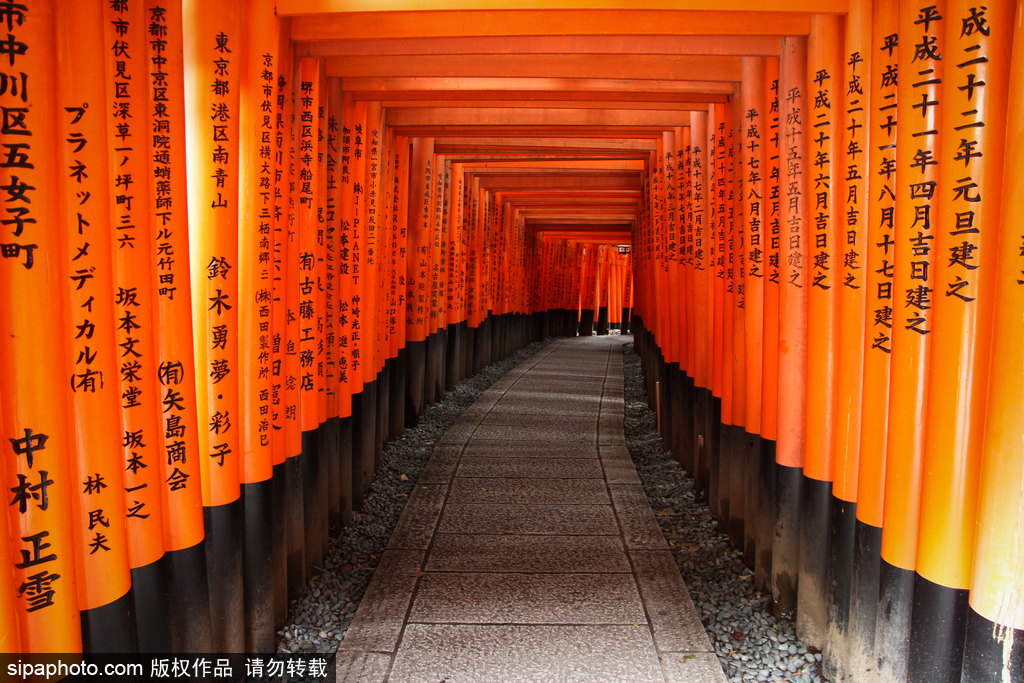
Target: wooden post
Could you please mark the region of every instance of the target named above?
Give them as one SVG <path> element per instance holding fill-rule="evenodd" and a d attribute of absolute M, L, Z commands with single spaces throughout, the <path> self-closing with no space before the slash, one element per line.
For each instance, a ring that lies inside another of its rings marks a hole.
<path fill-rule="evenodd" d="M 1013 31 L 1019 18 L 1011 1 L 987 4 L 983 14 L 975 4 L 950 0 L 945 5 L 945 70 L 938 98 L 947 114 L 938 120 L 936 212 L 933 216 L 932 303 L 931 370 L 928 374 L 926 428 L 921 466 L 921 504 L 908 673 L 909 681 L 954 681 L 961 676 L 977 525 L 978 489 L 982 456 L 982 439 L 989 372 L 992 322 L 996 320 L 993 299 L 1000 218 L 1006 103 Z"/>
<path fill-rule="evenodd" d="M 68 373 L 61 359 L 66 358 L 63 309 L 70 273 L 63 273 L 62 221 L 57 178 L 60 173 L 57 123 L 56 78 L 53 71 L 55 3 L 43 1 L 11 15 L 10 39 L 20 52 L 11 52 L 12 70 L 19 74 L 17 94 L 10 88 L 2 96 L 4 105 L 19 111 L 16 129 L 31 133 L 31 144 L 12 136 L 13 162 L 0 167 L 0 189 L 10 210 L 10 223 L 4 225 L 0 267 L 0 288 L 7 300 L 21 305 L 0 306 L 0 391 L 3 397 L 3 455 L 6 465 L 5 490 L 24 493 L 17 504 L 5 506 L 12 544 L 14 575 L 9 588 L 16 600 L 21 648 L 28 652 L 80 652 L 82 647 L 75 556 L 80 549 L 70 503 L 80 486 L 70 460 L 72 434 L 68 428 Z M 87 316 L 82 316 L 83 335 L 92 328 Z M 59 278 L 46 265 L 52 263 Z"/>
<path fill-rule="evenodd" d="M 1024 34 L 1018 26 L 1014 31 L 1007 97 L 1005 165 L 1000 189 L 994 181 L 983 186 L 985 202 L 1001 189 L 1002 200 L 995 243 L 989 233 L 983 246 L 996 252 L 995 258 L 985 264 L 992 270 L 995 323 L 992 328 L 991 373 L 985 398 L 984 432 L 979 479 L 975 545 L 971 577 L 965 658 L 962 680 L 971 683 L 990 683 L 1024 678 L 1024 659 L 1020 655 L 1020 643 L 1024 641 L 1024 608 L 1020 595 L 1021 576 L 1020 513 L 1024 500 L 1021 492 L 1024 470 L 1021 446 L 1024 441 L 1024 424 L 1020 419 L 1024 397 L 1024 347 L 1020 344 L 1024 307 L 1024 234 L 1019 220 L 1024 194 L 1024 175 L 1021 164 L 1024 156 Z M 968 38 L 996 40 L 999 26 L 993 22 L 990 37 L 973 30 Z M 1020 17 L 1024 7 L 1018 0 L 1014 16 Z M 981 65 L 970 65 L 961 70 L 970 73 Z M 984 131 L 974 127 L 971 137 Z M 990 117 L 999 107 L 994 101 Z M 986 211 L 983 217 L 994 218 L 994 214 Z M 985 67 L 998 66 L 993 59 Z M 998 144 L 995 136 L 989 144 Z M 975 89 L 975 98 L 982 94 Z"/>
<path fill-rule="evenodd" d="M 783 38 L 782 54 L 780 58 L 780 119 L 783 123 L 782 140 L 783 223 L 780 256 L 781 279 L 779 301 L 779 392 L 776 482 L 776 523 L 773 550 L 772 587 L 777 614 L 790 617 L 796 615 L 801 485 L 805 440 L 807 295 L 811 282 L 807 266 L 808 244 L 807 223 L 809 214 L 808 185 L 810 173 L 808 120 L 810 100 L 807 94 L 807 43 L 804 37 Z"/>
<path fill-rule="evenodd" d="M 166 29 L 166 41 L 147 40 L 149 62 L 155 67 L 149 75 L 149 106 L 153 112 L 154 125 L 167 128 L 163 134 L 150 139 L 151 221 L 159 223 L 154 245 L 158 283 L 155 298 L 157 371 L 159 385 L 160 457 L 167 595 L 172 652 L 210 652 L 212 641 L 202 498 L 201 454 L 199 449 L 192 305 L 190 288 L 189 220 L 184 199 L 187 195 L 187 172 L 182 9 L 180 0 L 147 0 L 148 30 L 160 25 Z M 132 573 L 135 595 L 150 594 L 153 601 L 164 601 L 163 593 L 148 593 L 137 571 Z M 140 651 L 166 651 L 140 642 Z M 154 570 L 152 579 L 158 586 L 162 577 Z"/>
<path fill-rule="evenodd" d="M 156 398 L 152 346 L 152 306 L 140 318 L 129 312 L 118 322 L 114 301 L 115 281 L 124 282 L 113 262 L 110 191 L 113 184 L 108 164 L 105 84 L 108 76 L 102 6 L 92 3 L 56 13 L 57 43 L 67 67 L 57 71 L 57 105 L 67 109 L 58 114 L 58 134 L 61 140 L 60 164 L 69 171 L 58 174 L 65 262 L 61 266 L 68 292 L 63 319 L 70 393 L 71 460 L 75 479 L 80 482 L 95 474 L 112 485 L 88 495 L 77 489 L 72 497 L 73 526 L 78 539 L 76 561 L 84 652 L 133 652 L 137 648 L 135 628 L 136 607 L 129 568 L 150 565 L 162 580 L 164 551 L 160 493 L 162 484 L 156 464 Z M 136 410 L 125 410 L 122 420 L 122 389 L 118 374 L 121 338 L 127 325 L 129 338 L 147 337 L 149 353 L 144 374 L 141 364 L 133 366 L 147 381 L 134 384 L 145 396 L 133 394 Z M 48 474 L 20 481 L 11 501 L 21 513 L 31 500 L 49 500 Z M 140 516 L 126 519 L 125 471 L 133 486 L 150 487 L 141 498 L 155 515 L 150 523 Z M 142 629 L 139 635 L 155 634 L 157 642 L 144 644 L 168 647 L 165 604 L 155 604 L 159 627 Z M 38 137 L 25 125 L 8 130 L 16 149 Z M 144 112 L 145 84 L 130 89 L 138 111 Z M 126 63 L 127 78 L 144 68 L 144 54 Z M 150 271 L 141 280 L 144 296 L 152 296 Z M 140 18 L 146 9 L 140 5 L 134 14 Z M 123 451 L 110 446 L 123 442 Z M 12 216 L 26 215 L 16 209 Z"/>
<path fill-rule="evenodd" d="M 273 601 L 265 598 L 273 593 L 275 550 L 272 533 L 268 533 L 273 517 L 272 478 L 273 470 L 270 417 L 272 268 L 271 264 L 275 178 L 271 156 L 276 87 L 275 74 L 280 65 L 277 52 L 280 40 L 273 4 L 267 0 L 245 4 L 243 18 L 247 40 L 240 64 L 242 71 L 239 110 L 239 234 L 238 257 L 239 289 L 239 417 L 241 494 L 244 519 L 243 571 L 244 631 L 246 652 L 265 652 L 274 648 Z"/>
<path fill-rule="evenodd" d="M 242 510 L 239 496 L 240 464 L 238 374 L 238 269 L 239 164 L 238 153 L 240 72 L 244 50 L 240 24 L 240 3 L 234 0 L 222 0 L 212 3 L 183 2 L 183 21 L 188 175 L 189 223 L 205 229 L 197 230 L 190 242 L 190 257 L 196 266 L 191 273 L 199 422 L 199 440 L 209 577 L 216 577 L 210 591 L 214 652 L 232 652 L 244 649 L 242 577 Z"/>
<path fill-rule="evenodd" d="M 774 539 L 776 456 L 776 447 L 779 403 L 779 295 L 782 270 L 780 261 L 781 243 L 783 236 L 783 208 L 781 172 L 782 147 L 781 143 L 783 123 L 780 114 L 781 100 L 779 94 L 780 79 L 778 58 L 769 57 L 766 62 L 765 85 L 765 113 L 763 129 L 765 167 L 762 175 L 765 179 L 763 210 L 763 300 L 760 469 L 760 488 L 758 494 L 758 521 L 760 539 L 755 566 L 755 584 L 767 592 L 771 588 L 772 550 Z"/>
<path fill-rule="evenodd" d="M 806 434 L 801 523 L 801 559 L 797 623 L 799 637 L 809 645 L 822 649 L 827 629 L 827 597 L 831 488 L 833 476 L 832 438 L 836 362 L 840 263 L 837 225 L 842 215 L 842 207 L 837 201 L 844 129 L 839 123 L 842 92 L 840 82 L 843 74 L 841 21 L 837 16 L 813 15 L 808 39 L 806 121 L 809 128 L 808 152 L 810 229 L 808 239 L 810 280 L 808 295 Z"/>
<path fill-rule="evenodd" d="M 765 258 L 765 152 L 767 133 L 765 122 L 767 118 L 766 97 L 766 62 L 764 57 L 744 57 L 742 61 L 743 73 L 742 89 L 741 144 L 744 184 L 741 199 L 744 206 L 746 271 L 744 279 L 745 355 L 745 447 L 743 451 L 745 479 L 744 561 L 749 568 L 756 569 L 759 545 L 765 545 L 760 535 L 758 498 L 760 474 L 762 373 L 762 347 Z"/>
<path fill-rule="evenodd" d="M 869 118 L 872 109 L 870 81 L 875 52 L 871 50 L 871 0 L 857 0 L 852 5 L 846 27 L 843 77 L 832 88 L 835 97 L 836 119 L 844 124 L 843 146 L 837 150 L 832 177 L 835 188 L 833 215 L 835 229 L 832 260 L 837 271 L 835 279 L 837 320 L 835 399 L 833 419 L 832 447 L 834 481 L 830 501 L 830 530 L 827 596 L 827 627 L 823 663 L 833 678 L 840 679 L 853 671 L 848 667 L 850 602 L 854 558 L 857 485 L 860 445 L 864 342 L 866 213 L 871 175 L 868 158 L 872 135 Z"/>

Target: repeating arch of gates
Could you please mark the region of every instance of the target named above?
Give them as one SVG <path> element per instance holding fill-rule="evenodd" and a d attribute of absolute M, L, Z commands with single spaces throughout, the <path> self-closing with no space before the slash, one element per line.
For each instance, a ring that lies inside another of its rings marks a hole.
<path fill-rule="evenodd" d="M 537 337 L 633 328 L 668 440 L 782 614 L 795 616 L 801 638 L 824 651 L 826 673 L 835 680 L 991 681 L 1023 678 L 1024 450 L 1024 239 L 1016 217 L 1021 202 L 1024 59 L 1019 2 L 855 0 L 760 3 L 430 0 L 376 3 L 353 0 L 26 0 L 1 9 L 11 36 L 1 51 L 3 237 L 0 264 L 0 393 L 9 537 L 1 544 L 0 641 L 6 651 L 267 651 L 286 609 L 369 487 L 384 445 L 460 379 Z"/>

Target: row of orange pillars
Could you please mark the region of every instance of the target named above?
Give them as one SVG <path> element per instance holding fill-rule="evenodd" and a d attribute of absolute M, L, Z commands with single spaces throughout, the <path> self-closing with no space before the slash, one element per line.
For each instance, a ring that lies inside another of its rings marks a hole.
<path fill-rule="evenodd" d="M 273 652 L 290 603 L 302 597 L 334 538 L 361 508 L 387 444 L 459 382 L 523 346 L 547 336 L 605 333 L 629 321 L 631 270 L 628 246 L 581 233 L 573 239 L 527 230 L 523 217 L 471 172 L 433 152 L 433 138 L 406 138 L 383 124 L 381 106 L 346 97 L 316 58 L 295 58 L 287 35 L 278 32 L 273 2 L 250 2 L 238 35 L 212 30 L 204 3 L 36 0 L 0 4 L 0 20 L 9 30 L 0 80 L 0 200 L 3 234 L 0 250 L 0 472 L 7 501 L 0 539 L 0 653 L 134 652 L 187 653 Z"/>
<path fill-rule="evenodd" d="M 814 16 L 808 40 L 784 38 L 780 60 L 743 59 L 743 81 L 731 106 L 711 105 L 669 149 L 690 147 L 687 221 L 676 221 L 680 158 L 666 158 L 650 176 L 651 214 L 638 226 L 633 240 L 637 303 L 634 326 L 651 400 L 662 414 L 662 432 L 751 569 L 757 588 L 771 593 L 778 615 L 795 618 L 798 637 L 823 652 L 824 674 L 833 681 L 1024 681 L 1024 233 L 1024 33 L 1020 3 L 853 3 L 848 19 Z"/>
<path fill-rule="evenodd" d="M 1019 2 L 853 2 L 848 17 L 814 16 L 809 37 L 785 37 L 780 58 L 745 57 L 737 93 L 661 137 L 658 152 L 646 163 L 628 259 L 614 240 L 538 232 L 469 171 L 433 152 L 430 137 L 406 138 L 385 124 L 380 104 L 347 97 L 317 59 L 295 57 L 267 2 L 251 2 L 236 34 L 213 30 L 197 4 L 161 0 L 62 3 L 42 0 L 1 7 L 10 37 L 2 45 L 0 211 L 0 407 L 8 537 L 0 545 L 0 643 L 9 651 L 269 651 L 289 600 L 301 595 L 334 531 L 360 506 L 384 447 L 445 388 L 535 338 L 577 332 L 589 309 L 599 320 L 607 276 L 609 317 L 635 299 L 634 328 L 667 436 L 783 615 L 795 615 L 800 638 L 822 652 L 832 680 L 997 681 L 1024 679 L 1024 493 L 1024 239 L 1016 219 L 1024 197 L 1024 43 Z"/>

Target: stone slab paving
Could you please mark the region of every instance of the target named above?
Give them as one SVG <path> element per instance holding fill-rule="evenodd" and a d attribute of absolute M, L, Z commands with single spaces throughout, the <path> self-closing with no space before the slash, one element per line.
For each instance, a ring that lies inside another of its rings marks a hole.
<path fill-rule="evenodd" d="M 558 340 L 501 378 L 442 436 L 415 488 L 338 653 L 337 672 L 341 683 L 601 683 L 622 681 L 632 683 L 722 682 L 726 680 L 638 479 L 623 436 L 622 344 L 630 338 L 610 336 Z"/>

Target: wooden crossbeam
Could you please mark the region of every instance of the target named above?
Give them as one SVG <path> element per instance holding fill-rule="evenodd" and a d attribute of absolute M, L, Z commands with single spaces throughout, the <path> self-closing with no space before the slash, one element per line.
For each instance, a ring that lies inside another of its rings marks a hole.
<path fill-rule="evenodd" d="M 659 111 L 596 109 L 552 109 L 548 108 L 508 109 L 497 107 L 468 109 L 451 107 L 430 109 L 401 108 L 387 109 L 386 116 L 387 124 L 396 128 L 442 126 L 449 129 L 458 126 L 557 126 L 588 127 L 615 126 L 646 127 L 654 129 L 669 129 L 690 124 L 689 111 Z"/>
<path fill-rule="evenodd" d="M 603 100 L 597 101 L 565 99 L 561 100 L 514 99 L 508 98 L 500 100 L 488 99 L 484 100 L 464 99 L 406 100 L 385 97 L 380 99 L 381 105 L 388 109 L 403 108 L 504 108 L 597 109 L 661 111 L 707 111 L 708 99 L 691 102 L 650 102 L 639 100 Z"/>
<path fill-rule="evenodd" d="M 334 40 L 296 43 L 296 49 L 298 56 L 372 56 L 395 55 L 409 56 L 430 55 L 532 54 L 583 54 L 684 55 L 750 55 L 779 56 L 782 37 L 769 35 L 746 36 L 742 35 L 691 36 L 677 35 L 628 36 L 624 35 L 562 36 L 507 36 L 385 39 L 372 41 L 360 40 Z"/>
<path fill-rule="evenodd" d="M 332 0 L 281 0 L 277 10 L 279 16 L 294 15 L 291 20 L 291 39 L 298 41 L 350 40 L 370 40 L 404 38 L 471 36 L 658 35 L 719 35 L 725 32 L 744 35 L 808 35 L 810 28 L 810 12 L 827 13 L 848 11 L 845 0 L 808 0 L 813 6 L 801 11 L 750 11 L 746 0 L 721 0 L 734 5 L 744 4 L 732 11 L 711 7 L 697 9 L 624 11 L 602 9 L 580 10 L 551 9 L 467 11 L 442 10 L 429 12 L 404 11 L 382 12 L 377 11 L 343 12 L 334 9 Z M 714 4 L 720 0 L 703 0 Z"/>
<path fill-rule="evenodd" d="M 488 101 L 515 101 L 560 102 L 567 101 L 590 102 L 614 102 L 626 99 L 633 102 L 667 103 L 726 102 L 732 91 L 732 84 L 728 84 L 729 89 L 712 87 L 706 82 L 693 84 L 707 86 L 707 92 L 700 92 L 695 87 L 693 92 L 651 91 L 625 87 L 621 91 L 587 90 L 582 91 L 559 89 L 545 90 L 541 89 L 523 90 L 479 90 L 472 87 L 479 79 L 449 79 L 449 89 L 423 90 L 389 89 L 347 91 L 355 100 L 372 101 L 414 102 L 418 100 L 445 100 L 453 103 L 463 100 Z M 361 83 L 374 82 L 381 79 L 358 79 Z M 351 87 L 355 79 L 341 79 Z M 591 80 L 584 82 L 593 84 L 600 81 Z M 396 79 L 383 79 L 391 83 Z M 712 89 L 722 91 L 711 93 Z M 641 85 L 647 82 L 637 81 Z"/>
<path fill-rule="evenodd" d="M 703 96 L 709 94 L 733 95 L 734 85 L 732 81 L 688 80 L 679 78 L 659 80 L 655 79 L 563 78 L 554 78 L 539 75 L 530 77 L 429 77 L 403 76 L 377 77 L 355 77 L 342 75 L 342 87 L 345 92 L 360 93 L 360 99 L 381 99 L 382 95 L 374 97 L 364 94 L 370 92 L 378 93 L 404 91 L 439 92 L 459 91 L 463 92 L 514 91 L 556 93 L 560 92 L 613 93 L 615 97 L 621 97 L 621 93 L 697 94 Z"/>
<path fill-rule="evenodd" d="M 739 81 L 742 76 L 739 56 L 699 55 L 559 54 L 552 55 L 485 54 L 481 55 L 422 55 L 412 59 L 402 55 L 340 56 L 326 58 L 328 77 L 376 78 L 402 76 L 415 77 L 527 78 L 531 77 L 678 80 L 707 81 Z"/>

